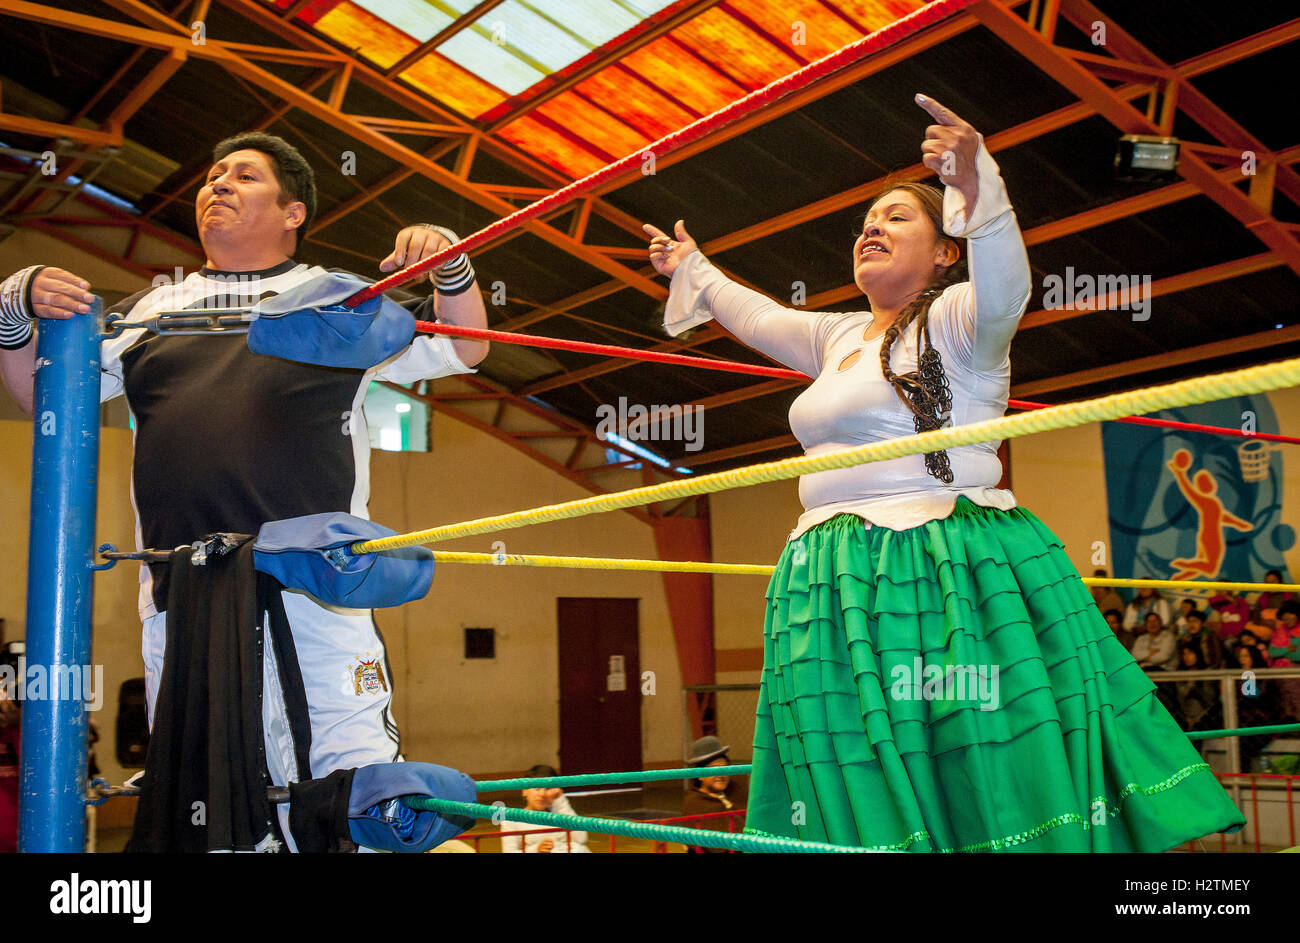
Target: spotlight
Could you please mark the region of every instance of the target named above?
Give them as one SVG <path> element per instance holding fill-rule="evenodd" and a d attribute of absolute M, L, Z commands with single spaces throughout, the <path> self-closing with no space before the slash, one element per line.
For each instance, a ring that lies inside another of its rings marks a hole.
<path fill-rule="evenodd" d="M 1152 181 L 1171 180 L 1176 178 L 1180 143 L 1178 138 L 1144 135 L 1129 135 L 1120 138 L 1115 159 L 1116 177 L 1125 181 Z"/>

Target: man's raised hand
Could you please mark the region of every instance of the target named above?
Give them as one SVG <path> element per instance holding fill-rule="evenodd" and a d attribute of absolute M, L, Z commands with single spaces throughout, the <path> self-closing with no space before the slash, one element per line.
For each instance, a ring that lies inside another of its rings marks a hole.
<path fill-rule="evenodd" d="M 379 269 L 383 272 L 390 272 L 411 266 L 451 244 L 444 235 L 423 225 L 404 227 L 397 235 L 394 250 L 380 262 Z M 433 279 L 432 272 L 429 279 Z"/>

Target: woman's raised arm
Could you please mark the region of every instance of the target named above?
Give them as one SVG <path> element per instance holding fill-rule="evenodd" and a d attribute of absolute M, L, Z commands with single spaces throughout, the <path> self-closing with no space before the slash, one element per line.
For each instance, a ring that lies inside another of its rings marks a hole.
<path fill-rule="evenodd" d="M 947 328 L 946 342 L 975 370 L 993 370 L 1003 362 L 1031 293 L 1030 269 L 1023 240 L 998 167 L 975 129 L 949 109 L 934 100 L 918 95 L 917 102 L 937 123 L 928 127 L 922 148 L 924 165 L 936 171 L 945 185 L 943 212 L 945 233 L 967 239 L 969 281 L 945 293 L 946 316 L 934 325 L 940 329 Z"/>
<path fill-rule="evenodd" d="M 823 340 L 830 323 L 844 315 L 819 313 L 784 307 L 763 294 L 738 284 L 727 277 L 708 261 L 679 219 L 675 228 L 675 239 L 648 223 L 642 228 L 652 237 L 649 249 L 651 262 L 660 273 L 671 277 L 670 294 L 665 313 L 665 329 L 674 336 L 714 318 L 741 341 L 783 364 L 814 377 L 820 372 Z"/>

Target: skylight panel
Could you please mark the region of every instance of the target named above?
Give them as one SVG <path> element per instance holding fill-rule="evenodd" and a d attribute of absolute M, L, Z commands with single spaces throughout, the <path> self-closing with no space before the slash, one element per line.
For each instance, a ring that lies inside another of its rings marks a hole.
<path fill-rule="evenodd" d="M 404 32 L 419 42 L 425 41 L 454 21 L 455 17 L 425 0 L 354 0 L 357 4 Z"/>
<path fill-rule="evenodd" d="M 515 50 L 542 66 L 547 74 L 559 70 L 590 52 L 593 47 L 554 22 L 529 9 L 515 0 L 509 0 L 480 19 L 471 29 L 486 31 L 493 41 Z"/>
<path fill-rule="evenodd" d="M 494 43 L 490 37 L 472 28 L 460 32 L 439 46 L 437 52 L 510 95 L 520 93 L 545 77 L 546 73 L 535 68 L 518 55 L 507 45 Z"/>
<path fill-rule="evenodd" d="M 628 8 L 614 0 L 520 0 L 521 3 L 580 37 L 592 48 L 601 46 L 634 27 L 644 19 L 644 15 Z"/>
<path fill-rule="evenodd" d="M 676 0 L 615 0 L 618 4 L 636 12 L 641 19 L 647 18 L 671 5 Z"/>

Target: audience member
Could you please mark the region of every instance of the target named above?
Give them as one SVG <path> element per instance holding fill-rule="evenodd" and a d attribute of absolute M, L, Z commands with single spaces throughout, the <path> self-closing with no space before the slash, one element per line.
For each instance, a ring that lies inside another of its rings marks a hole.
<path fill-rule="evenodd" d="M 1133 632 L 1123 627 L 1122 621 L 1123 615 L 1119 609 L 1112 608 L 1104 612 L 1104 617 L 1115 636 L 1124 646 L 1126 650 L 1132 651 L 1132 647 L 1136 637 Z"/>
<path fill-rule="evenodd" d="M 1209 605 L 1218 613 L 1220 622 L 1218 633 L 1222 639 L 1226 640 L 1240 634 L 1250 620 L 1251 616 L 1250 606 L 1245 599 L 1239 596 L 1235 590 L 1224 590 L 1223 592 L 1210 598 Z"/>
<path fill-rule="evenodd" d="M 1300 665 L 1300 602 L 1288 600 L 1280 604 L 1268 649 L 1271 668 L 1292 668 Z M 1300 678 L 1278 679 L 1282 709 L 1291 718 L 1300 720 Z"/>
<path fill-rule="evenodd" d="M 1253 605 L 1253 613 L 1256 621 L 1267 621 L 1271 624 L 1277 614 L 1267 614 L 1276 610 L 1283 604 L 1287 602 L 1296 602 L 1300 605 L 1300 600 L 1295 592 L 1287 592 L 1266 591 L 1259 593 Z M 1278 584 L 1282 583 L 1282 573 L 1278 570 L 1272 569 L 1266 572 L 1263 582 L 1267 583 Z"/>
<path fill-rule="evenodd" d="M 1178 605 L 1178 611 L 1171 626 L 1180 641 L 1187 633 L 1188 629 L 1187 616 L 1189 612 L 1197 609 L 1196 602 L 1189 598 L 1183 598 Z"/>
<path fill-rule="evenodd" d="M 1274 667 L 1288 667 L 1300 664 L 1300 603 L 1288 600 L 1279 605 L 1268 652 Z"/>
<path fill-rule="evenodd" d="M 1125 603 L 1113 586 L 1093 586 L 1090 591 L 1100 611 L 1104 613 L 1111 609 L 1123 610 Z M 1094 578 L 1104 579 L 1108 578 L 1108 573 L 1104 568 L 1094 569 Z"/>
<path fill-rule="evenodd" d="M 1277 685 L 1267 680 L 1258 678 L 1239 686 L 1237 710 L 1239 727 L 1265 726 L 1280 723 L 1287 719 L 1283 714 Z M 1254 760 L 1273 739 L 1272 735 L 1240 736 L 1241 772 L 1256 772 Z M 1268 666 L 1258 647 L 1252 644 L 1238 644 L 1234 649 L 1234 655 L 1240 668 L 1244 671 L 1255 671 Z"/>
<path fill-rule="evenodd" d="M 1204 612 L 1194 609 L 1186 616 L 1188 627 L 1187 635 L 1181 644 L 1197 648 L 1200 659 L 1200 666 L 1209 669 L 1218 669 L 1224 667 L 1224 646 L 1217 634 L 1205 628 Z"/>
<path fill-rule="evenodd" d="M 1174 683 L 1185 730 L 1212 730 L 1221 728 L 1222 718 L 1219 681 L 1215 680 L 1202 680 L 1186 679 Z M 1197 670 L 1206 668 L 1200 647 L 1192 640 L 1180 646 L 1181 663 L 1179 667 L 1183 670 Z M 1196 741 L 1199 748 L 1204 741 Z"/>
<path fill-rule="evenodd" d="M 546 832 L 502 837 L 502 850 L 506 853 L 590 853 L 587 843 L 588 835 L 585 831 L 575 830 L 567 832 Z M 528 810 L 568 815 L 576 814 L 568 798 L 560 788 L 534 788 L 521 790 Z M 503 820 L 499 829 L 504 832 L 529 832 L 545 826 Z M 531 778 L 552 778 L 559 775 L 554 768 L 546 765 L 538 765 L 531 768 L 526 775 Z"/>
<path fill-rule="evenodd" d="M 1142 631 L 1148 613 L 1154 613 L 1158 615 L 1161 626 L 1168 626 L 1172 620 L 1169 604 L 1156 589 L 1145 587 L 1138 590 L 1138 594 L 1133 598 L 1125 609 L 1123 627 L 1136 632 Z"/>
<path fill-rule="evenodd" d="M 1164 625 L 1159 615 L 1155 612 L 1150 612 L 1145 616 L 1144 633 L 1135 640 L 1131 652 L 1138 664 L 1146 671 L 1156 671 L 1171 670 L 1177 666 L 1178 660 L 1177 644 L 1173 632 Z"/>
<path fill-rule="evenodd" d="M 1271 667 L 1271 660 L 1268 653 L 1268 646 L 1261 642 L 1253 629 L 1249 628 L 1243 628 L 1237 637 L 1234 646 L 1234 657 L 1236 657 L 1235 652 L 1243 648 L 1247 648 L 1253 650 L 1260 667 Z"/>
<path fill-rule="evenodd" d="M 689 816 L 745 809 L 747 802 L 747 785 L 735 777 L 704 775 L 708 767 L 729 765 L 728 746 L 724 746 L 716 736 L 706 736 L 696 740 L 692 745 L 688 766 L 703 768 L 699 778 L 691 780 L 683 802 L 683 814 Z M 690 823 L 695 827 L 718 831 L 740 830 L 744 820 L 733 822 L 730 829 L 726 817 Z M 688 851 L 696 853 L 727 853 L 727 849 L 719 849 L 688 845 Z"/>

